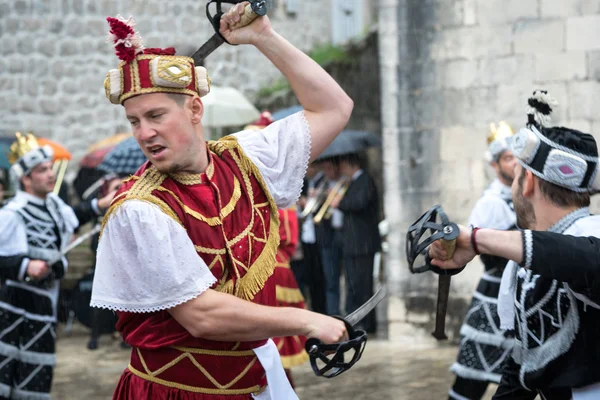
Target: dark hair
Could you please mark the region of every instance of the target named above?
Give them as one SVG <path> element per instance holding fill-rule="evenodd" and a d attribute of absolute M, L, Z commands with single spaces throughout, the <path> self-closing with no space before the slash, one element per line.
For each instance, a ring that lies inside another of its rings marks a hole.
<path fill-rule="evenodd" d="M 361 159 L 359 155 L 354 153 L 350 154 L 344 155 L 340 157 L 340 161 L 342 161 L 346 162 L 352 166 L 357 166 L 361 167 L 362 165 Z"/>
<path fill-rule="evenodd" d="M 590 206 L 590 194 L 585 192 L 575 192 L 539 178 L 538 181 L 540 190 L 544 196 L 555 205 L 559 207 L 576 207 L 581 208 Z M 518 179 L 519 188 L 522 188 L 525 177 L 525 170 L 524 168 Z"/>

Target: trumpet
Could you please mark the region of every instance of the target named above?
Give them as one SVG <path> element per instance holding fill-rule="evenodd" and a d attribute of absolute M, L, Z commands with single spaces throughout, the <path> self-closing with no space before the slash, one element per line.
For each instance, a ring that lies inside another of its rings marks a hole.
<path fill-rule="evenodd" d="M 308 199 L 306 204 L 301 214 L 301 218 L 303 219 L 317 210 L 318 208 L 323 202 L 326 195 L 327 182 L 324 178 L 320 183 L 315 190 L 315 194 Z"/>
<path fill-rule="evenodd" d="M 332 215 L 332 210 L 330 206 L 333 200 L 337 196 L 344 196 L 352 180 L 344 178 L 339 180 L 332 189 L 327 197 L 325 201 L 312 221 L 316 224 L 319 224 L 324 219 L 330 219 Z"/>

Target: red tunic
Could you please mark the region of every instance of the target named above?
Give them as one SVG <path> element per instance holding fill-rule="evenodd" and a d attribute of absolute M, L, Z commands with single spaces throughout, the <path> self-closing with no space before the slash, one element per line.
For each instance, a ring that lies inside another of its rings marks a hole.
<path fill-rule="evenodd" d="M 294 274 L 290 267 L 290 260 L 295 251 L 298 241 L 299 232 L 298 221 L 295 208 L 291 208 L 283 210 L 279 209 L 280 228 L 279 226 L 280 243 L 277 253 L 277 262 L 274 274 L 276 288 L 277 306 L 290 307 L 305 308 L 304 299 L 298 287 Z M 307 337 L 301 336 L 291 336 L 287 337 L 279 337 L 274 339 L 281 356 L 283 366 L 287 369 L 302 364 L 308 360 L 308 355 L 304 348 Z"/>
<path fill-rule="evenodd" d="M 155 204 L 185 228 L 200 257 L 204 260 L 217 280 L 212 289 L 232 294 L 243 299 L 265 305 L 275 306 L 275 285 L 272 276 L 275 265 L 275 253 L 279 242 L 277 209 L 256 166 L 246 157 L 234 138 L 225 138 L 220 141 L 209 143 L 209 164 L 205 173 L 197 175 L 162 175 L 148 162 L 126 182 L 115 198 L 105 219 L 127 200 L 136 199 Z M 114 399 L 247 399 L 265 389 L 266 383 L 265 372 L 252 350 L 267 342 L 217 342 L 194 337 L 165 310 L 149 313 L 118 312 L 117 328 L 122 334 L 125 341 L 132 346 L 131 363 L 121 378 Z"/>

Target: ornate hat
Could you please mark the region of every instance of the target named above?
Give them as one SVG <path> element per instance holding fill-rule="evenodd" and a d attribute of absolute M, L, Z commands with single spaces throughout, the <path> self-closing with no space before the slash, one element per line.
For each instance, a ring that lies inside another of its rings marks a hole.
<path fill-rule="evenodd" d="M 138 95 L 152 93 L 177 93 L 191 95 L 205 96 L 210 90 L 210 81 L 206 69 L 200 66 L 195 66 L 192 58 L 183 56 L 176 56 L 174 47 L 163 49 L 155 48 L 144 48 L 141 36 L 135 29 L 135 23 L 131 17 L 126 20 L 119 15 L 115 18 L 107 18 L 110 28 L 107 40 L 113 43 L 118 57 L 121 61 L 117 68 L 109 71 L 106 76 L 104 83 L 105 92 L 108 99 L 114 104 L 122 104 L 125 100 Z"/>
<path fill-rule="evenodd" d="M 41 147 L 35 137 L 31 132 L 23 136 L 20 132 L 15 132 L 16 140 L 10 147 L 9 162 L 12 164 L 11 171 L 17 179 L 29 174 L 33 168 L 43 162 L 49 161 L 53 161 L 54 153 L 51 147 L 47 145 Z"/>
<path fill-rule="evenodd" d="M 528 117 L 528 123 L 514 137 L 512 141 L 512 150 L 521 165 L 540 178 L 547 181 L 576 192 L 600 192 L 599 162 L 597 145 L 593 136 L 570 128 L 549 126 L 552 110 L 558 103 L 544 91 L 535 91 L 532 97 L 528 101 L 529 107 L 527 111 Z"/>
<path fill-rule="evenodd" d="M 253 123 L 244 127 L 244 130 L 259 130 L 264 128 L 268 126 L 275 121 L 273 121 L 272 114 L 268 111 L 263 111 L 259 119 Z"/>
<path fill-rule="evenodd" d="M 497 161 L 498 157 L 505 151 L 510 149 L 510 141 L 514 133 L 511 127 L 504 121 L 500 121 L 497 127 L 495 123 L 490 123 L 490 133 L 487 139 L 489 156 L 490 161 L 492 160 Z"/>

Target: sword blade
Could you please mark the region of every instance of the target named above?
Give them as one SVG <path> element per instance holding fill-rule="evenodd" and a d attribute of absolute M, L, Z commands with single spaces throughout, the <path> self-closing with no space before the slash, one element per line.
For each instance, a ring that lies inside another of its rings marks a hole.
<path fill-rule="evenodd" d="M 447 310 L 450 288 L 451 276 L 447 275 L 439 275 L 438 290 L 438 294 L 436 312 L 435 330 L 431 334 L 438 340 L 443 340 L 447 339 L 447 335 L 445 333 L 445 322 Z"/>
<path fill-rule="evenodd" d="M 90 231 L 82 235 L 72 242 L 67 246 L 61 250 L 60 256 L 49 262 L 48 263 L 50 266 L 60 261 L 62 258 L 64 256 L 83 242 L 101 230 L 101 224 L 96 224 Z"/>
<path fill-rule="evenodd" d="M 361 306 L 353 312 L 348 315 L 344 318 L 350 325 L 354 326 L 368 315 L 387 294 L 387 290 L 385 286 L 381 286 L 375 294 Z"/>
<path fill-rule="evenodd" d="M 226 41 L 218 34 L 216 33 L 199 48 L 191 57 L 193 58 L 195 65 L 202 65 L 202 61 L 207 57 Z"/>

